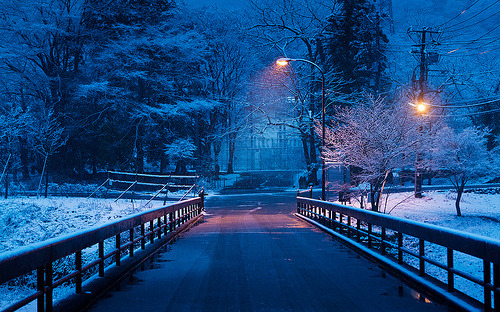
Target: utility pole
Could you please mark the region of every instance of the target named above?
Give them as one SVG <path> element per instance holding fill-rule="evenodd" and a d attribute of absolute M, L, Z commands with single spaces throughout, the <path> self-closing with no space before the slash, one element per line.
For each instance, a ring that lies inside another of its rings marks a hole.
<path fill-rule="evenodd" d="M 411 52 L 416 55 L 417 61 L 419 61 L 419 65 L 418 94 L 416 99 L 417 105 L 425 105 L 425 94 L 429 92 L 427 90 L 428 70 L 428 66 L 438 62 L 438 54 L 435 52 L 430 52 L 428 49 L 429 46 L 437 45 L 437 43 L 432 37 L 433 34 L 438 34 L 439 32 L 426 27 L 421 30 L 415 30 L 411 28 L 408 31 L 408 35 L 417 43 L 413 46 L 417 48 Z M 421 160 L 421 156 L 417 150 L 415 169 L 415 198 L 422 198 L 422 183 L 423 179 L 422 174 L 419 170 L 419 163 Z M 419 133 L 423 132 L 422 126 L 419 126 Z M 412 82 L 415 89 L 415 81 Z M 417 35 L 417 40 L 413 37 Z"/>

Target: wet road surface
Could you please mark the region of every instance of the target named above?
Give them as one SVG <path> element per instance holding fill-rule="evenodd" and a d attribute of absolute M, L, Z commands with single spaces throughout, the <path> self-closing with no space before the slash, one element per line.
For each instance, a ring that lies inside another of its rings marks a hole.
<path fill-rule="evenodd" d="M 192 228 L 160 255 L 151 269 L 135 273 L 132 279 L 94 305 L 89 311 L 358 311 L 447 311 L 447 309 L 420 297 L 417 293 L 404 285 L 402 297 L 400 293 L 401 282 L 384 272 L 375 264 L 359 256 L 326 234 L 294 216 L 295 206 L 295 194 L 290 192 L 271 194 L 213 196 L 207 199 L 205 221 Z"/>

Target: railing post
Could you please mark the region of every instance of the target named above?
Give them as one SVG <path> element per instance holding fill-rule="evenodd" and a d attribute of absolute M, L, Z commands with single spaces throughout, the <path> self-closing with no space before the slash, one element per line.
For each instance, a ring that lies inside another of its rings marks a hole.
<path fill-rule="evenodd" d="M 134 256 L 134 242 L 133 244 L 134 238 L 134 230 L 133 228 L 129 230 L 129 237 L 131 245 L 130 244 L 129 251 L 129 256 L 132 257 Z"/>
<path fill-rule="evenodd" d="M 153 244 L 154 242 L 154 222 L 152 219 L 149 223 L 150 226 L 149 231 L 151 232 L 150 235 L 150 243 Z"/>
<path fill-rule="evenodd" d="M 297 209 L 296 211 L 299 215 L 300 213 L 300 205 L 298 199 L 297 200 Z M 300 197 L 300 191 L 301 190 L 297 189 L 297 196 L 296 196 L 297 198 Z"/>
<path fill-rule="evenodd" d="M 386 236 L 386 228 L 384 227 L 382 227 L 381 232 L 381 251 L 382 255 L 386 255 L 386 248 L 385 244 Z"/>
<path fill-rule="evenodd" d="M 145 225 L 143 222 L 141 225 L 141 249 L 144 250 L 145 248 L 146 241 L 145 232 Z"/>
<path fill-rule="evenodd" d="M 158 235 L 158 239 L 161 239 L 162 232 L 161 223 L 161 217 L 158 217 L 157 219 Z"/>
<path fill-rule="evenodd" d="M 495 290 L 494 293 L 494 303 L 495 311 L 500 311 L 500 294 L 496 289 L 500 288 L 500 264 L 494 262 L 493 267 L 493 286 Z"/>
<path fill-rule="evenodd" d="M 104 277 L 104 241 L 103 243 L 102 241 L 98 243 L 98 255 L 100 260 L 99 263 L 99 277 Z"/>
<path fill-rule="evenodd" d="M 174 224 L 173 213 L 170 213 L 169 216 L 169 232 L 173 232 L 174 228 Z"/>
<path fill-rule="evenodd" d="M 356 230 L 357 242 L 360 242 L 361 241 L 360 232 L 361 227 L 361 223 L 359 219 L 356 219 Z"/>
<path fill-rule="evenodd" d="M 425 242 L 423 239 L 419 239 L 419 275 L 421 276 L 425 276 L 425 261 L 423 258 L 425 255 Z"/>
<path fill-rule="evenodd" d="M 82 293 L 82 251 L 80 250 L 81 251 L 76 251 L 75 256 L 75 268 L 77 272 L 77 274 L 75 278 L 75 286 L 77 295 Z"/>
<path fill-rule="evenodd" d="M 45 286 L 44 273 L 44 269 L 43 267 L 39 267 L 38 269 L 37 267 L 37 291 L 41 291 L 42 295 L 37 299 L 37 311 L 40 312 L 44 312 L 45 302 L 45 297 L 44 290 Z"/>
<path fill-rule="evenodd" d="M 201 198 L 201 202 L 199 206 L 200 211 L 198 212 L 200 213 L 204 211 L 204 207 L 205 195 L 204 189 L 202 188 L 199 193 L 199 197 Z"/>
<path fill-rule="evenodd" d="M 400 232 L 397 233 L 398 247 L 398 264 L 403 264 L 403 249 L 402 251 L 403 243 L 403 234 Z"/>
<path fill-rule="evenodd" d="M 452 271 L 453 267 L 454 269 L 454 264 L 453 249 L 447 248 L 447 264 L 448 284 L 448 290 L 449 292 L 453 292 L 454 290 L 454 274 Z"/>
<path fill-rule="evenodd" d="M 168 233 L 167 218 L 167 214 L 165 213 L 163 217 L 164 219 L 164 235 L 167 235 Z"/>
<path fill-rule="evenodd" d="M 347 220 L 347 237 L 350 238 L 351 236 L 351 227 L 350 229 L 351 221 L 351 217 L 352 216 L 348 215 Z"/>
<path fill-rule="evenodd" d="M 116 255 L 115 253 L 116 259 L 115 257 L 116 266 L 120 266 L 121 262 L 121 240 L 120 233 L 118 234 L 116 234 L 115 239 Z"/>
<path fill-rule="evenodd" d="M 339 212 L 339 233 L 341 233 L 342 235 L 344 228 L 344 224 L 343 222 L 344 218 L 344 214 L 343 214 Z"/>
<path fill-rule="evenodd" d="M 484 293 L 484 302 L 485 312 L 490 312 L 492 309 L 491 291 L 489 287 L 491 283 L 491 264 L 488 260 L 483 260 L 483 267 Z"/>
<path fill-rule="evenodd" d="M 368 248 L 372 248 L 372 224 L 370 223 L 368 223 Z"/>
<path fill-rule="evenodd" d="M 46 294 L 45 292 L 46 298 L 45 303 L 46 311 L 48 312 L 52 312 L 53 310 L 53 280 L 52 263 L 49 263 L 45 265 L 45 280 Z"/>

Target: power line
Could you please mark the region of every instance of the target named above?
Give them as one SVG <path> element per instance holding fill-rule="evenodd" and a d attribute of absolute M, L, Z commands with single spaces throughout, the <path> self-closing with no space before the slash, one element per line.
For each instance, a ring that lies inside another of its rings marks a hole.
<path fill-rule="evenodd" d="M 447 24 L 452 21 L 459 17 L 472 7 L 477 4 L 480 0 L 477 0 L 474 2 L 468 7 L 460 13 L 452 18 L 446 22 L 438 26 L 439 27 L 440 27 Z"/>
<path fill-rule="evenodd" d="M 449 29 L 455 27 L 468 21 L 477 16 L 488 9 L 495 5 L 495 4 L 500 2 L 500 0 L 496 0 L 496 1 L 485 8 L 472 16 L 458 23 L 451 26 L 446 27 L 443 29 Z M 473 5 L 478 2 L 476 1 Z"/>
<path fill-rule="evenodd" d="M 456 106 L 458 105 L 442 105 L 426 104 L 431 107 L 442 108 L 449 108 L 453 109 L 460 108 L 468 108 L 480 106 L 484 106 L 484 105 L 493 103 L 498 102 L 500 103 L 500 98 L 498 98 L 496 99 L 480 103 L 475 103 L 475 104 Z"/>
<path fill-rule="evenodd" d="M 468 40 L 463 40 L 459 41 L 448 41 L 445 43 L 439 43 L 440 46 L 445 46 L 463 44 L 468 44 L 472 41 Z M 495 36 L 488 37 L 486 38 L 482 38 L 476 41 L 478 41 L 496 40 L 500 38 L 500 36 L 495 35 Z"/>
<path fill-rule="evenodd" d="M 467 57 L 473 55 L 479 55 L 489 53 L 496 50 L 500 49 L 500 46 L 483 51 L 479 52 L 473 52 L 469 50 L 463 52 L 459 52 L 455 54 L 443 54 L 439 56 L 447 57 L 451 57 L 460 58 Z"/>
<path fill-rule="evenodd" d="M 478 38 L 472 41 L 467 44 L 466 44 L 461 47 L 448 52 L 447 52 L 448 54 L 453 53 L 465 47 L 470 45 L 487 35 L 494 31 L 496 29 L 500 27 L 500 24 L 499 24 L 493 28 L 489 31 Z"/>
<path fill-rule="evenodd" d="M 464 117 L 468 117 L 476 115 L 487 114 L 498 112 L 500 112 L 500 108 L 498 109 L 493 109 L 493 110 L 477 112 L 465 114 L 455 115 L 425 115 L 428 117 Z"/>
<path fill-rule="evenodd" d="M 471 27 L 481 23 L 496 15 L 500 13 L 500 11 L 497 11 L 497 12 L 473 24 L 468 25 L 458 29 L 456 29 L 450 30 L 453 32 L 457 32 Z"/>

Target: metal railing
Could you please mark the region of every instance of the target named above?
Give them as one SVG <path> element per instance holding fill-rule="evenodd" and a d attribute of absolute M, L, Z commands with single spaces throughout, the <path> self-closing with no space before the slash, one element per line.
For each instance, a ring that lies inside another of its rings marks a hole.
<path fill-rule="evenodd" d="M 297 214 L 327 229 L 356 249 L 393 269 L 399 274 L 407 274 L 406 278 L 433 293 L 437 291 L 439 296 L 459 308 L 465 310 L 478 308 L 485 311 L 500 311 L 500 241 L 443 227 L 421 223 L 401 218 L 343 205 L 297 196 Z M 454 265 L 455 255 L 461 253 L 471 256 L 482 264 L 482 272 L 479 276 L 465 272 Z M 482 298 L 475 299 L 455 287 L 455 280 L 459 277 L 480 287 L 483 293 Z M 437 244 L 443 251 L 442 257 L 426 253 L 426 247 L 430 244 Z M 436 270 L 428 270 L 431 266 L 445 271 L 445 278 L 441 278 L 436 274 Z M 444 258 L 444 262 L 438 258 Z"/>
<path fill-rule="evenodd" d="M 113 262 L 116 267 L 120 266 L 123 259 L 127 257 L 134 258 L 134 253 L 140 249 L 144 250 L 149 244 L 153 244 L 164 236 L 171 235 L 199 217 L 204 209 L 204 195 L 202 190 L 200 196 L 170 205 L 136 214 L 105 225 L 41 242 L 10 252 L 0 254 L 0 285 L 35 271 L 36 287 L 37 291 L 6 308 L 1 311 L 14 311 L 32 302 L 37 300 L 37 311 L 53 311 L 53 291 L 56 287 L 73 280 L 76 294 L 81 294 L 84 277 L 91 274 L 83 274 L 90 272 L 96 272 L 99 277 L 103 277 Z M 74 256 L 74 269 L 71 273 L 61 276 L 54 271 L 54 262 L 69 256 Z M 98 245 L 95 255 L 83 263 L 82 258 L 82 250 Z M 105 242 L 110 243 L 109 238 L 113 241 L 109 247 Z"/>
<path fill-rule="evenodd" d="M 304 197 L 313 198 L 313 187 L 311 186 L 307 189 L 302 191 L 298 190 L 297 191 L 297 197 Z"/>

